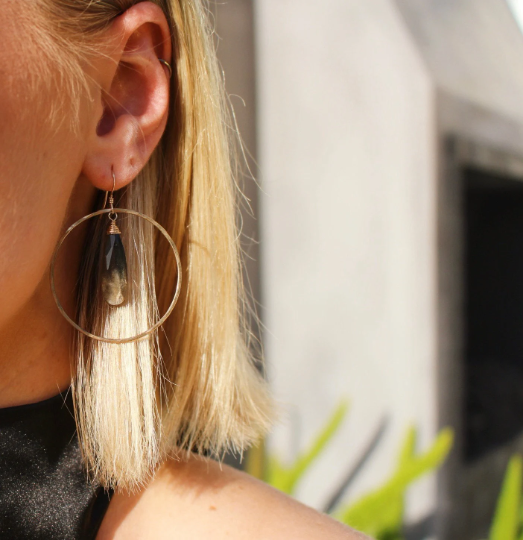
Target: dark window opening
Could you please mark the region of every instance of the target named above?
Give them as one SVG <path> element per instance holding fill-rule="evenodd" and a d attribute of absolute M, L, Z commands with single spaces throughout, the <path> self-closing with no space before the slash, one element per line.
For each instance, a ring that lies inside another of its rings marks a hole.
<path fill-rule="evenodd" d="M 512 179 L 469 168 L 464 170 L 464 215 L 465 219 L 464 260 L 465 371 L 464 375 L 465 417 L 465 455 L 467 461 L 471 461 L 508 442 L 523 431 L 523 180 Z"/>

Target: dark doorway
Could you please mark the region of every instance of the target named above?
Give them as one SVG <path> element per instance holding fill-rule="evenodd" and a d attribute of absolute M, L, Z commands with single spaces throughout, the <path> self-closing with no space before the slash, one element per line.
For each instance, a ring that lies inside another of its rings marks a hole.
<path fill-rule="evenodd" d="M 469 462 L 508 442 L 523 431 L 523 180 L 501 177 L 468 167 L 464 172 L 465 259 L 464 264 L 465 306 L 465 371 L 464 375 L 465 417 L 465 459 Z"/>

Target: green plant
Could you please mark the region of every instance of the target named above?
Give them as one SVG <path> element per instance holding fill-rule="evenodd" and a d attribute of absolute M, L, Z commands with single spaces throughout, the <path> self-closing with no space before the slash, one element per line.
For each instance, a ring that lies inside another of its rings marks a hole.
<path fill-rule="evenodd" d="M 489 536 L 489 540 L 523 540 L 523 507 L 521 504 L 523 461 L 521 456 L 517 454 L 512 456 L 507 467 L 497 504 L 495 513 Z"/>
<path fill-rule="evenodd" d="M 339 404 L 327 423 L 316 437 L 308 449 L 298 455 L 293 464 L 288 466 L 284 465 L 282 460 L 275 455 L 268 455 L 264 479 L 269 484 L 290 495 L 294 494 L 297 484 L 334 435 L 338 430 L 348 410 L 348 403 L 344 400 Z"/>
<path fill-rule="evenodd" d="M 443 429 L 437 436 L 431 447 L 423 453 L 416 453 L 417 433 L 415 427 L 410 427 L 407 432 L 393 473 L 381 486 L 351 504 L 338 503 L 332 510 L 333 517 L 374 537 L 378 540 L 401 540 L 404 517 L 404 502 L 406 490 L 412 483 L 423 475 L 435 470 L 442 464 L 451 449 L 454 434 L 450 428 Z M 314 439 L 308 449 L 301 453 L 291 465 L 285 465 L 281 459 L 274 455 L 267 456 L 265 466 L 260 468 L 260 453 L 255 448 L 247 467 L 248 472 L 263 471 L 260 476 L 266 482 L 288 494 L 293 495 L 299 482 L 339 429 L 348 411 L 348 403 L 344 400 L 338 405 L 325 426 Z M 351 473 L 349 482 L 344 483 L 343 489 L 347 488 L 355 474 Z M 506 540 L 497 537 L 489 540 Z M 364 456 L 363 464 L 368 456 Z M 368 453 L 372 452 L 372 445 Z"/>
<path fill-rule="evenodd" d="M 342 508 L 335 512 L 334 516 L 345 523 L 375 537 L 379 540 L 388 540 L 394 538 L 401 538 L 404 514 L 404 499 L 407 488 L 416 480 L 425 474 L 435 470 L 442 464 L 451 449 L 453 438 L 452 430 L 446 428 L 441 431 L 432 445 L 426 452 L 419 454 L 415 453 L 416 431 L 412 426 L 408 431 L 394 472 L 384 484 L 355 502 Z"/>

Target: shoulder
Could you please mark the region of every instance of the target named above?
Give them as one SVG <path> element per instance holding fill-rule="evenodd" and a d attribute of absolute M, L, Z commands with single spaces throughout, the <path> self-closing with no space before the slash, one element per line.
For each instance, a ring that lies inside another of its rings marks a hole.
<path fill-rule="evenodd" d="M 97 538 L 98 540 L 149 539 L 161 540 L 171 538 L 183 540 L 215 539 L 284 540 L 295 538 L 302 540 L 366 540 L 365 536 L 355 532 L 326 515 L 298 502 L 277 490 L 243 472 L 205 458 L 191 457 L 186 463 L 170 460 L 163 465 L 149 485 L 138 494 L 130 496 L 120 493 L 114 495 Z"/>

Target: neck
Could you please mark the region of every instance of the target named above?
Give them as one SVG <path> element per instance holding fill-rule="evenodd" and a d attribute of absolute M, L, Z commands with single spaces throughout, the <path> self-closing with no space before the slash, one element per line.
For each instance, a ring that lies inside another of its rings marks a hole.
<path fill-rule="evenodd" d="M 36 402 L 55 395 L 68 387 L 71 381 L 70 352 L 72 329 L 58 311 L 52 298 L 45 290 L 45 285 L 49 287 L 48 280 L 43 280 L 34 295 L 10 321 L 2 329 L 0 336 L 0 408 Z"/>
<path fill-rule="evenodd" d="M 74 370 L 72 364 L 71 345 L 75 330 L 65 319 L 57 308 L 50 287 L 49 266 L 29 299 L 22 304 L 21 308 L 0 326 L 0 408 L 36 402 L 54 396 L 70 385 Z M 75 288 L 85 236 L 86 228 L 78 227 L 69 237 L 60 250 L 55 269 L 55 282 L 58 296 L 68 314 L 75 314 Z M 98 190 L 84 180 L 80 180 L 75 186 L 60 235 L 74 222 L 91 211 Z"/>

